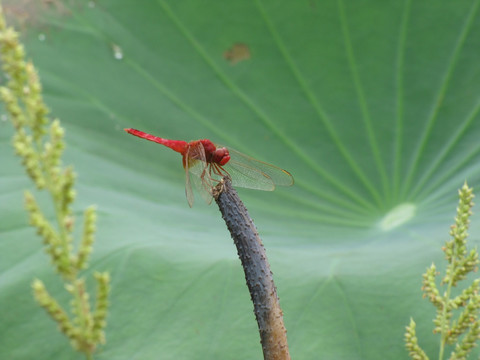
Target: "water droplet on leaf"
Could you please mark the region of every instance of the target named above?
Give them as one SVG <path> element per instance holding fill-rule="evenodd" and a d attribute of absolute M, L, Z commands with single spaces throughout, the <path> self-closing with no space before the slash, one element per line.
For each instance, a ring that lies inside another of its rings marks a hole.
<path fill-rule="evenodd" d="M 123 52 L 119 45 L 113 44 L 112 43 L 112 48 L 114 56 L 115 59 L 119 60 L 123 59 Z"/>

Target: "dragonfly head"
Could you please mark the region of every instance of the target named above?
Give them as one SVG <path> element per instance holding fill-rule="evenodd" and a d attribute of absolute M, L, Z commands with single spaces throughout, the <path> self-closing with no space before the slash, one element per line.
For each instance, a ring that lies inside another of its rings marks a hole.
<path fill-rule="evenodd" d="M 230 155 L 228 149 L 225 147 L 218 147 L 213 143 L 209 140 L 205 139 L 204 140 L 200 140 L 204 148 L 206 158 L 207 162 L 211 163 L 215 163 L 221 166 L 225 165 L 230 159 Z"/>
<path fill-rule="evenodd" d="M 214 162 L 222 166 L 226 164 L 230 159 L 230 155 L 228 149 L 224 147 L 220 148 L 217 148 L 214 153 L 213 158 L 213 162 Z"/>

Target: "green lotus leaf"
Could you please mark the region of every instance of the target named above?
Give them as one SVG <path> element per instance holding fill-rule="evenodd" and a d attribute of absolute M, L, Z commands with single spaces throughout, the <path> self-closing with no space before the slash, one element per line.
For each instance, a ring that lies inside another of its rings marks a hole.
<path fill-rule="evenodd" d="M 441 248 L 448 236 L 457 203 L 457 191 L 466 180 L 478 194 L 480 182 L 480 3 L 476 1 L 271 1 L 151 1 L 106 0 L 67 2 L 54 1 L 45 15 L 27 9 L 29 2 L 8 3 L 10 14 L 29 14 L 19 25 L 28 54 L 40 72 L 46 102 L 65 127 L 67 146 L 64 163 L 73 164 L 78 175 L 76 208 L 78 227 L 83 208 L 96 203 L 99 218 L 97 238 L 90 268 L 85 274 L 94 297 L 93 270 L 110 271 L 113 282 L 106 345 L 100 349 L 95 359 L 261 359 L 262 352 L 252 306 L 236 250 L 215 204 L 207 206 L 197 192 L 195 206 L 190 209 L 184 196 L 185 175 L 180 156 L 165 147 L 127 135 L 123 128 L 136 128 L 168 139 L 193 140 L 206 138 L 285 169 L 295 176 L 294 187 L 279 187 L 273 192 L 238 189 L 263 239 L 278 289 L 293 359 L 407 359 L 403 336 L 411 316 L 415 319 L 420 344 L 433 359 L 438 355 L 439 336 L 432 334 L 435 309 L 421 294 L 421 275 L 433 260 L 441 272 L 445 265 Z M 1 126 L 0 263 L 0 359 L 81 359 L 45 312 L 34 302 L 30 285 L 38 277 L 66 308 L 69 300 L 23 210 L 23 190 L 32 188 L 11 148 L 12 126 L 4 121 Z M 479 242 L 480 219 L 473 214 L 469 245 Z M 48 215 L 53 216 L 48 197 L 39 195 Z"/>

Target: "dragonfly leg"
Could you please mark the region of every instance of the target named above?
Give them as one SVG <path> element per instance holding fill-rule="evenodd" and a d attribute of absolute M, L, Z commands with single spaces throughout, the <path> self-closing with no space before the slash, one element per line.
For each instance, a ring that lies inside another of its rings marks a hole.
<path fill-rule="evenodd" d="M 226 176 L 229 176 L 228 172 L 227 172 L 219 165 L 215 163 L 212 163 L 211 168 L 213 167 L 213 172 L 216 175 L 222 178 Z M 212 170 L 212 169 L 210 169 L 210 173 Z"/>

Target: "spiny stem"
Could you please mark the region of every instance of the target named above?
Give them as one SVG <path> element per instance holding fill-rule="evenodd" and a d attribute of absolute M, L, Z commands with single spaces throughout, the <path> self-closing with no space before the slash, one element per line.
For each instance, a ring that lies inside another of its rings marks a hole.
<path fill-rule="evenodd" d="M 242 264 L 253 304 L 259 330 L 265 360 L 290 360 L 286 331 L 283 320 L 283 313 L 281 309 L 276 289 L 264 247 L 254 224 L 236 191 L 232 188 L 230 179 L 225 177 L 213 190 L 213 194 L 237 248 L 238 254 Z"/>

